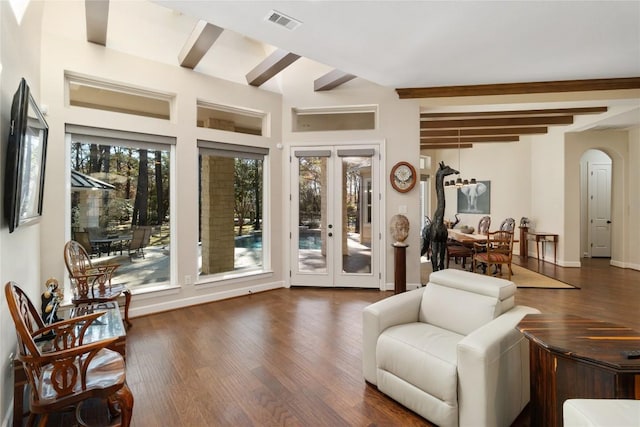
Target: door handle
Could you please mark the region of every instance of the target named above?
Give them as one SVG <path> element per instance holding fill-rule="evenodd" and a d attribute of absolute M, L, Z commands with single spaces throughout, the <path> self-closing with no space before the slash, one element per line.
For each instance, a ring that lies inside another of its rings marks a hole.
<path fill-rule="evenodd" d="M 333 234 L 330 232 L 328 234 L 329 237 L 332 237 Z"/>
<path fill-rule="evenodd" d="M 607 220 L 606 224 L 607 222 L 607 224 L 611 224 L 611 220 Z"/>

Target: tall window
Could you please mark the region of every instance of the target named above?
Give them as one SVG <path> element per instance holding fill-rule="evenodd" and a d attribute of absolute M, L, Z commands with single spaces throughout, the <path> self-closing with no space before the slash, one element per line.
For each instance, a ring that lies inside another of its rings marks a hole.
<path fill-rule="evenodd" d="M 117 271 L 118 280 L 132 287 L 139 287 L 170 281 L 169 247 L 171 239 L 170 232 L 170 161 L 171 145 L 126 138 L 133 135 L 122 132 L 87 128 L 83 128 L 71 133 L 70 163 L 71 167 L 71 228 L 72 238 L 82 244 L 97 264 L 114 262 L 121 265 Z M 171 138 L 157 137 L 161 140 L 171 140 Z M 151 135 L 142 135 L 151 139 Z"/>
<path fill-rule="evenodd" d="M 263 270 L 265 266 L 265 246 L 263 203 L 264 169 L 267 149 L 204 141 L 198 141 L 200 153 L 200 210 L 199 214 L 200 254 L 199 272 L 201 276 L 233 273 L 240 274 Z"/>

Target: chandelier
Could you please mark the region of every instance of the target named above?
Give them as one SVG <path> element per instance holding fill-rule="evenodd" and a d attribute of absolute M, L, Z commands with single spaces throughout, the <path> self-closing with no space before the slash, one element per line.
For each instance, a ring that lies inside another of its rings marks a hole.
<path fill-rule="evenodd" d="M 452 180 L 445 182 L 445 187 L 453 187 L 460 188 L 464 186 L 469 186 L 477 184 L 476 178 L 466 179 L 463 180 L 460 176 L 461 164 L 460 158 L 461 146 L 460 133 L 460 129 L 458 129 L 458 172 L 456 180 Z"/>

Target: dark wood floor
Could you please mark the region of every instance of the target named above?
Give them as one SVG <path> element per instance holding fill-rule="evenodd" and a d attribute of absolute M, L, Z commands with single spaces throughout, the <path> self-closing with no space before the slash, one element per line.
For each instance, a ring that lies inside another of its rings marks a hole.
<path fill-rule="evenodd" d="M 371 290 L 295 288 L 277 290 L 134 319 L 134 327 L 129 331 L 127 341 L 127 381 L 135 397 L 133 426 L 183 426 L 431 426 L 428 422 L 386 397 L 363 381 L 361 365 L 361 313 L 364 306 L 392 294 Z M 610 267 L 607 259 L 585 259 L 582 268 L 563 268 L 544 263 L 539 264 L 540 271 L 581 288 L 572 290 L 518 289 L 515 302 L 539 308 L 543 312 L 571 313 L 616 322 L 640 330 L 640 272 Z M 514 425 L 521 427 L 530 425 L 526 409 Z M 525 265 L 538 270 L 538 262 L 531 258 Z"/>

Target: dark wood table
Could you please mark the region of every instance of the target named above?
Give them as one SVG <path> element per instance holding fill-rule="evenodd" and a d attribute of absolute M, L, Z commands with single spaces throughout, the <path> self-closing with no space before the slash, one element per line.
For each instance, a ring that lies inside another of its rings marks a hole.
<path fill-rule="evenodd" d="M 118 337 L 114 344 L 109 347 L 110 349 L 118 352 L 126 359 L 126 331 L 117 302 L 108 302 L 91 305 L 84 305 L 66 310 L 61 310 L 61 315 L 65 318 L 70 318 L 87 314 L 97 311 L 105 311 L 104 315 L 95 320 L 85 333 L 84 337 L 87 343 L 97 341 L 108 338 Z M 13 427 L 22 427 L 25 415 L 24 408 L 25 392 L 27 388 L 27 379 L 22 364 L 18 359 L 13 360 L 14 370 L 14 400 Z M 47 341 L 39 344 L 43 352 L 46 352 Z"/>
<path fill-rule="evenodd" d="M 569 315 L 543 314 L 527 314 L 516 327 L 530 342 L 531 426 L 562 426 L 562 405 L 568 398 L 603 398 L 640 399 L 640 359 L 627 359 L 621 352 L 625 350 L 640 350 L 640 332 L 627 327 L 606 322 Z"/>

